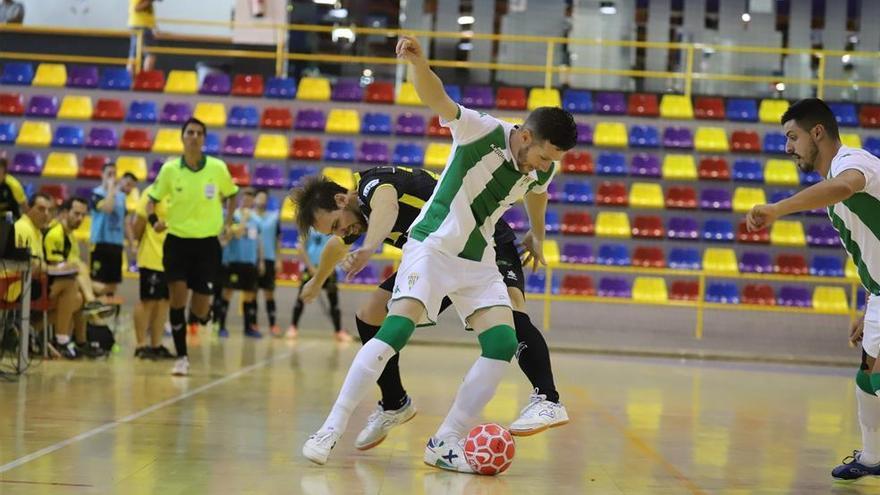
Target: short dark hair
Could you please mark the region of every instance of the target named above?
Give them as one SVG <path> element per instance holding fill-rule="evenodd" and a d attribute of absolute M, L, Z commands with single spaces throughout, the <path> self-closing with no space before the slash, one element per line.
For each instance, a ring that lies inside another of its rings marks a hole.
<path fill-rule="evenodd" d="M 203 131 L 203 134 L 207 134 L 207 127 L 205 123 L 198 119 L 194 117 L 190 117 L 187 121 L 186 120 L 181 128 L 181 136 L 183 135 L 187 127 L 191 124 L 195 124 L 201 126 Z"/>
<path fill-rule="evenodd" d="M 562 151 L 566 151 L 574 148 L 577 142 L 577 127 L 573 117 L 568 111 L 558 107 L 540 107 L 531 112 L 526 119 L 523 126 L 533 132 L 537 141 L 547 140 Z"/>
<path fill-rule="evenodd" d="M 131 172 L 125 172 L 122 177 L 123 179 L 128 178 L 135 182 L 139 181 L 138 180 L 136 176 Z"/>
<path fill-rule="evenodd" d="M 88 202 L 85 198 L 78 196 L 74 196 L 67 199 L 61 203 L 60 207 L 60 211 L 70 211 L 74 203 L 81 203 L 88 206 Z"/>
<path fill-rule="evenodd" d="M 51 204 L 55 204 L 54 198 L 47 194 L 43 192 L 35 192 L 31 197 L 28 202 L 28 207 L 30 208 L 35 206 L 37 200 L 41 198 L 47 200 Z"/>
<path fill-rule="evenodd" d="M 108 169 L 109 168 L 115 168 L 116 166 L 115 162 L 109 161 L 111 162 L 106 162 L 102 167 L 102 173 Z"/>
<path fill-rule="evenodd" d="M 242 194 L 248 196 L 255 196 L 256 192 L 253 188 L 249 187 L 246 187 L 241 189 Z"/>
<path fill-rule="evenodd" d="M 822 100 L 818 98 L 806 98 L 797 101 L 790 106 L 784 113 L 781 118 L 781 124 L 785 124 L 788 120 L 794 120 L 797 125 L 802 129 L 808 132 L 817 125 L 822 125 L 829 136 L 835 139 L 840 139 L 837 121 L 830 107 Z"/>
<path fill-rule="evenodd" d="M 290 191 L 290 197 L 297 209 L 296 222 L 302 236 L 307 236 L 309 229 L 314 225 L 316 211 L 320 209 L 331 211 L 338 209 L 335 198 L 335 194 L 344 194 L 348 191 L 342 186 L 322 176 L 314 176 L 303 179 L 301 185 Z"/>

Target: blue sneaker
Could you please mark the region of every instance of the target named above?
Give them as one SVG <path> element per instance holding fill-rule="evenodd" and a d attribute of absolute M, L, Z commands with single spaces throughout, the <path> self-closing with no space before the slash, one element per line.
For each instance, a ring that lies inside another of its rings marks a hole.
<path fill-rule="evenodd" d="M 258 330 L 254 328 L 245 329 L 244 334 L 247 337 L 258 339 L 262 338 L 263 337 L 262 333 Z"/>
<path fill-rule="evenodd" d="M 225 328 L 220 328 L 218 331 L 218 337 L 222 338 L 226 338 L 229 337 L 229 333 L 227 329 Z"/>
<path fill-rule="evenodd" d="M 842 464 L 836 467 L 832 472 L 832 476 L 835 480 L 842 481 L 854 481 L 866 476 L 880 476 L 880 464 L 872 466 L 868 466 L 860 463 L 859 459 L 861 452 L 855 449 L 852 455 L 843 459 Z"/>

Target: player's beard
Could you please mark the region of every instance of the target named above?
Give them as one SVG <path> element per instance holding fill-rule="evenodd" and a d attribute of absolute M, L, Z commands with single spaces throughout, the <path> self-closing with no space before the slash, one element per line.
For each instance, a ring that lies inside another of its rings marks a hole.
<path fill-rule="evenodd" d="M 815 169 L 815 161 L 817 157 L 818 153 L 818 148 L 815 143 L 811 143 L 811 147 L 809 151 L 809 156 L 799 157 L 796 163 L 799 169 L 804 173 L 812 173 Z"/>
<path fill-rule="evenodd" d="M 524 147 L 519 150 L 516 155 L 516 159 L 518 170 L 522 173 L 529 173 L 532 169 L 529 167 L 527 167 L 527 162 L 528 154 L 532 146 L 531 144 Z"/>

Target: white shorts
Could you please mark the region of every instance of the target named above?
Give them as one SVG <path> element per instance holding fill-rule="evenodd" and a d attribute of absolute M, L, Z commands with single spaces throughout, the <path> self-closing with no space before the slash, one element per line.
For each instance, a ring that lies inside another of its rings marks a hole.
<path fill-rule="evenodd" d="M 880 353 L 880 296 L 871 295 L 868 300 L 865 311 L 864 325 L 862 345 L 865 352 L 873 358 L 877 358 Z"/>
<path fill-rule="evenodd" d="M 449 296 L 463 323 L 467 326 L 467 319 L 477 311 L 483 308 L 499 306 L 511 307 L 507 288 L 495 263 L 488 264 L 460 258 L 426 246 L 421 242 L 409 239 L 403 247 L 401 264 L 398 269 L 395 285 L 392 292 L 391 301 L 408 298 L 420 301 L 426 309 L 427 321 L 421 321 L 416 324 L 432 324 L 436 323 L 443 298 Z"/>

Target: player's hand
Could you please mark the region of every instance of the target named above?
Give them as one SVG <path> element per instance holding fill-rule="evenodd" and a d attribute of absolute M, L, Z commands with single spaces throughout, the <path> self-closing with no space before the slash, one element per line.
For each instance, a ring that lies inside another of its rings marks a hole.
<path fill-rule="evenodd" d="M 399 38 L 396 48 L 396 53 L 397 57 L 407 62 L 414 63 L 425 60 L 423 49 L 416 38 L 408 35 L 404 35 Z"/>
<path fill-rule="evenodd" d="M 543 252 L 543 239 L 537 239 L 530 230 L 526 235 L 523 240 L 522 246 L 524 249 L 522 254 L 523 258 L 523 266 L 528 266 L 530 262 L 532 265 L 532 272 L 536 271 L 539 264 L 543 266 L 547 265 Z"/>
<path fill-rule="evenodd" d="M 320 295 L 321 287 L 314 278 L 310 278 L 303 286 L 299 298 L 305 303 L 309 303 L 313 301 Z"/>
<path fill-rule="evenodd" d="M 374 251 L 373 249 L 367 249 L 362 247 L 349 253 L 340 264 L 340 266 L 346 273 L 346 281 L 351 281 L 368 263 Z"/>
<path fill-rule="evenodd" d="M 763 205 L 757 205 L 753 207 L 747 215 L 746 218 L 747 227 L 750 232 L 754 232 L 769 227 L 779 216 L 776 206 L 772 204 L 767 204 Z"/>
<path fill-rule="evenodd" d="M 163 220 L 158 220 L 153 226 L 153 228 L 156 233 L 160 233 L 166 230 L 167 226 Z"/>
<path fill-rule="evenodd" d="M 862 340 L 863 336 L 864 324 L 864 313 L 852 325 L 850 331 L 849 340 L 850 346 L 854 347 L 858 345 Z"/>

